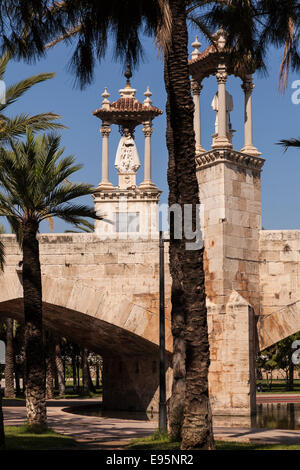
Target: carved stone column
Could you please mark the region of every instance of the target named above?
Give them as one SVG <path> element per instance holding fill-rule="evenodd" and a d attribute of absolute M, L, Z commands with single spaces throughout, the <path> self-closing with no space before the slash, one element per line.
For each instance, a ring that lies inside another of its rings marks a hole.
<path fill-rule="evenodd" d="M 144 180 L 141 184 L 140 187 L 144 189 L 151 188 L 156 188 L 155 184 L 152 182 L 151 177 L 151 137 L 153 132 L 152 121 L 148 121 L 144 123 L 143 131 L 145 138 L 144 162 Z"/>
<path fill-rule="evenodd" d="M 200 96 L 203 85 L 198 81 L 192 78 L 191 83 L 191 87 L 193 96 L 194 106 L 194 127 L 196 146 L 196 152 L 197 154 L 204 153 L 205 151 L 202 146 L 201 143 L 201 119 L 200 100 Z"/>
<path fill-rule="evenodd" d="M 244 146 L 241 150 L 241 152 L 246 153 L 252 155 L 259 155 L 261 154 L 253 144 L 253 136 L 252 113 L 252 93 L 255 86 L 253 83 L 251 75 L 246 75 L 241 86 L 244 92 L 245 102 L 245 108 L 244 129 L 245 139 Z"/>
<path fill-rule="evenodd" d="M 113 187 L 112 183 L 110 183 L 109 178 L 109 135 L 111 131 L 111 129 L 108 123 L 104 122 L 103 122 L 102 126 L 100 129 L 100 131 L 102 135 L 102 178 L 100 183 L 98 187 L 105 189 L 109 189 Z"/>
<path fill-rule="evenodd" d="M 227 135 L 226 114 L 226 83 L 228 74 L 225 66 L 219 66 L 216 75 L 217 80 L 218 84 L 218 135 L 214 138 L 214 142 L 211 148 L 232 148 L 232 145 L 229 140 Z"/>

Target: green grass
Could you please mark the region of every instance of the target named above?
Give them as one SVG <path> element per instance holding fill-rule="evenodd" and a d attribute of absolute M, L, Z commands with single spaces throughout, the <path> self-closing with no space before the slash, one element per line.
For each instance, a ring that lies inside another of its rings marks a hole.
<path fill-rule="evenodd" d="M 6 450 L 62 450 L 73 449 L 78 446 L 75 440 L 67 436 L 57 433 L 50 429 L 41 432 L 37 431 L 35 432 L 27 426 L 24 425 L 15 427 L 6 426 L 5 429 Z"/>
<path fill-rule="evenodd" d="M 157 431 L 155 433 L 149 436 L 141 438 L 131 440 L 130 444 L 128 445 L 127 449 L 134 450 L 180 450 L 180 442 L 171 442 L 169 437 L 167 434 L 163 434 Z M 236 442 L 216 441 L 216 449 L 219 450 L 300 450 L 300 445 L 279 445 L 253 444 L 245 442 Z"/>
<path fill-rule="evenodd" d="M 294 389 L 290 391 L 291 390 L 287 390 L 287 385 L 285 380 L 281 379 L 274 379 L 271 386 L 271 390 L 269 387 L 266 380 L 259 380 L 257 381 L 257 385 L 262 385 L 263 387 L 263 391 L 261 392 L 256 392 L 260 394 L 263 393 L 272 393 L 291 394 L 300 393 L 300 379 L 295 379 L 294 382 Z"/>

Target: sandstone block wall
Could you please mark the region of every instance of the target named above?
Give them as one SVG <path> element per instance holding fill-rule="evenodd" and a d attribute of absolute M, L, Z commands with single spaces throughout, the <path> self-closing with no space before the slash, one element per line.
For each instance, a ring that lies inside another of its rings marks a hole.
<path fill-rule="evenodd" d="M 261 230 L 259 242 L 260 250 L 260 279 L 261 315 L 268 315 L 274 313 L 283 308 L 300 300 L 300 230 L 272 230 Z"/>

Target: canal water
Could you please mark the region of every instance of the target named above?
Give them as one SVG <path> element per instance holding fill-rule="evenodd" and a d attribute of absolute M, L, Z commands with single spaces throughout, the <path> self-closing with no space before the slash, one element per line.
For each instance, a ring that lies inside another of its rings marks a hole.
<path fill-rule="evenodd" d="M 257 414 L 250 419 L 245 417 L 235 416 L 236 417 L 218 416 L 214 417 L 214 426 L 221 426 L 244 427 L 279 429 L 300 430 L 300 403 L 291 403 L 265 404 L 257 404 Z M 85 406 L 66 408 L 65 411 L 76 414 L 90 416 L 98 416 L 104 418 L 113 418 L 129 420 L 139 420 L 158 421 L 158 417 L 157 413 L 129 412 L 113 411 L 103 410 L 101 405 L 85 405 Z"/>

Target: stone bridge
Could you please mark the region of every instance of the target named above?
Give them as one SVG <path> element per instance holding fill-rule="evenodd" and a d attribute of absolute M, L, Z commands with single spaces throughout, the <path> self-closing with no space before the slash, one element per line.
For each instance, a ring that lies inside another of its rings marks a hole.
<path fill-rule="evenodd" d="M 95 234 L 75 233 L 39 235 L 43 290 L 43 310 L 45 326 L 83 346 L 101 354 L 104 359 L 104 399 L 108 407 L 127 409 L 157 409 L 158 397 L 158 370 L 159 256 L 158 240 L 102 240 Z M 207 304 L 211 346 L 210 385 L 215 414 L 223 414 L 226 408 L 231 407 L 231 414 L 242 414 L 245 410 L 244 395 L 249 396 L 249 382 L 242 385 L 245 363 L 249 365 L 254 358 L 256 329 L 260 350 L 300 330 L 300 309 L 297 294 L 299 290 L 299 275 L 300 231 L 259 231 L 260 259 L 259 265 L 260 313 L 254 316 L 253 306 L 243 297 L 241 289 L 233 289 L 227 299 L 224 313 L 215 299 L 207 298 Z M 6 258 L 5 272 L 0 276 L 0 315 L 23 320 L 23 294 L 21 278 L 21 251 L 13 235 L 0 235 L 5 244 Z M 170 393 L 171 379 L 170 363 L 172 347 L 172 340 L 170 328 L 170 279 L 168 265 L 168 252 L 166 248 L 165 263 L 166 295 L 166 348 L 169 353 L 168 374 L 168 393 Z M 228 380 L 231 385 L 233 381 L 241 380 L 236 392 L 225 393 Z"/>
<path fill-rule="evenodd" d="M 105 399 L 107 406 L 118 406 L 124 409 L 143 409 L 156 407 L 158 396 L 158 355 L 159 327 L 158 314 L 159 296 L 158 271 L 159 253 L 158 240 L 148 241 L 103 241 L 95 234 L 76 233 L 72 234 L 48 234 L 39 236 L 42 272 L 43 310 L 45 326 L 83 346 L 101 354 L 104 359 Z M 14 235 L 1 235 L 5 245 L 6 259 L 5 273 L 0 276 L 0 315 L 23 320 L 23 294 L 20 263 L 22 256 Z M 166 301 L 166 349 L 171 352 L 172 344 L 170 328 L 170 303 L 168 294 Z M 170 280 L 168 274 L 168 263 L 166 255 L 166 288 L 169 293 Z"/>
<path fill-rule="evenodd" d="M 151 178 L 151 150 L 152 120 L 162 112 L 152 105 L 151 92 L 147 89 L 143 103 L 136 101 L 135 92 L 128 80 L 119 100 L 110 103 L 106 89 L 103 103 L 94 113 L 102 122 L 102 179 L 93 194 L 95 209 L 105 215 L 104 220 L 95 221 L 95 234 L 51 234 L 39 236 L 43 283 L 43 311 L 46 326 L 104 356 L 104 403 L 109 407 L 125 409 L 158 409 L 158 294 L 159 290 L 158 203 L 161 192 Z M 196 152 L 196 169 L 202 206 L 201 221 L 205 251 L 205 278 L 211 361 L 209 376 L 210 393 L 214 414 L 251 416 L 255 411 L 255 356 L 258 351 L 300 330 L 300 231 L 261 231 L 261 172 L 264 162 L 252 141 L 252 76 L 241 76 L 244 95 L 245 120 L 244 125 L 245 144 L 241 150 L 235 150 L 227 105 L 226 82 L 227 74 L 235 74 L 230 59 L 222 52 L 225 42 L 224 33 L 221 29 L 215 35 L 218 51 L 210 46 L 201 54 L 197 48 L 200 44 L 196 41 L 190 64 L 194 105 L 194 121 Z M 0 277 L 0 315 L 23 319 L 21 273 L 21 253 L 13 235 L 2 235 L 6 252 L 6 270 Z M 205 151 L 201 143 L 200 94 L 204 78 L 215 74 L 219 93 L 214 99 L 217 115 L 211 150 Z M 109 137 L 112 124 L 122 125 L 123 131 L 114 164 L 118 172 L 118 183 L 115 187 L 109 180 Z M 137 186 L 136 174 L 140 164 L 135 144 L 129 130 L 142 123 L 145 139 L 144 166 L 144 181 Z M 172 349 L 170 326 L 170 280 L 166 248 L 166 347 L 170 361 Z M 171 370 L 167 364 L 168 390 L 170 394 Z"/>

